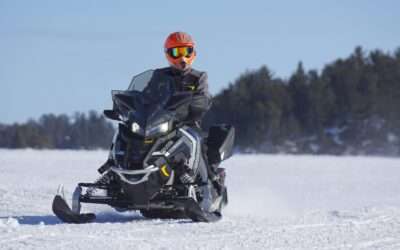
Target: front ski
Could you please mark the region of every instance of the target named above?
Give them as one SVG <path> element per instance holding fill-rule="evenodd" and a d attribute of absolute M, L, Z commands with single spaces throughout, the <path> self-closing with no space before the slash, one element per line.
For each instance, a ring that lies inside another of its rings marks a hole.
<path fill-rule="evenodd" d="M 188 200 L 174 201 L 177 203 L 183 205 L 186 216 L 193 220 L 195 222 L 214 222 L 219 221 L 222 217 L 222 215 L 218 212 L 209 212 L 205 211 L 200 207 L 199 203 L 192 199 L 186 199 Z"/>
<path fill-rule="evenodd" d="M 77 224 L 88 223 L 94 221 L 96 217 L 94 213 L 80 214 L 74 213 L 61 195 L 56 195 L 53 200 L 52 209 L 55 215 L 62 221 L 68 223 L 73 223 Z"/>

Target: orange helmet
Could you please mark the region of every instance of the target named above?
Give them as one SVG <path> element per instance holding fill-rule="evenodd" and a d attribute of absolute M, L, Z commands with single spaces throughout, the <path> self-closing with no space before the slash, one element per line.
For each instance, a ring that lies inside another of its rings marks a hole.
<path fill-rule="evenodd" d="M 164 46 L 166 57 L 171 66 L 183 71 L 190 68 L 196 56 L 196 52 L 194 49 L 195 43 L 191 36 L 184 32 L 174 32 L 169 35 L 166 40 Z"/>

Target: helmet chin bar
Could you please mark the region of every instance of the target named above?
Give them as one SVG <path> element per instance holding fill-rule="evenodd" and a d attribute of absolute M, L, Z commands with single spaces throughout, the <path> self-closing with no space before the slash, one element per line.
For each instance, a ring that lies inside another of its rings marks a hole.
<path fill-rule="evenodd" d="M 191 65 L 185 62 L 186 61 L 181 61 L 179 64 L 181 70 L 184 71 L 190 68 Z"/>
<path fill-rule="evenodd" d="M 185 71 L 190 69 L 191 67 L 191 65 L 183 61 L 181 62 L 179 62 L 178 65 L 171 63 L 170 62 L 170 66 L 180 71 Z"/>

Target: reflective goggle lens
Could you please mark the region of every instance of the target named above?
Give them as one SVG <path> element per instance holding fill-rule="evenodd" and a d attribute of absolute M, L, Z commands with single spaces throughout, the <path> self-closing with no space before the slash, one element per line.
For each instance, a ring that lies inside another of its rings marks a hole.
<path fill-rule="evenodd" d="M 168 54 L 172 57 L 174 58 L 178 58 L 183 56 L 188 57 L 193 53 L 193 47 L 174 47 L 176 48 L 171 48 L 167 50 Z"/>

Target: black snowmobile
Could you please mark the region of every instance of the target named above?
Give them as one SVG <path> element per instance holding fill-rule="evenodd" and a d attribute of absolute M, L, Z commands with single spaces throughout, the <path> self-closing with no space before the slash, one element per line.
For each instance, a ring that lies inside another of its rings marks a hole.
<path fill-rule="evenodd" d="M 105 164 L 99 168 L 100 178 L 93 183 L 79 183 L 72 195 L 72 208 L 66 203 L 62 185 L 53 201 L 52 209 L 56 216 L 63 221 L 69 223 L 84 223 L 94 221 L 95 215 L 91 213 L 80 213 L 82 203 L 93 203 L 110 205 L 118 211 L 139 210 L 144 217 L 153 218 L 189 218 L 195 221 L 209 222 L 221 219 L 221 210 L 228 203 L 227 189 L 225 185 L 225 170 L 219 167 L 220 162 L 231 157 L 234 139 L 234 128 L 229 125 L 217 125 L 210 128 L 207 135 L 203 135 L 196 129 L 182 122 L 182 117 L 186 116 L 191 99 L 196 97 L 190 92 L 175 91 L 173 79 L 154 80 L 154 70 L 148 70 L 134 77 L 127 91 L 112 90 L 113 109 L 104 111 L 105 116 L 110 119 L 119 121 L 118 128 L 111 146 L 109 158 Z"/>

